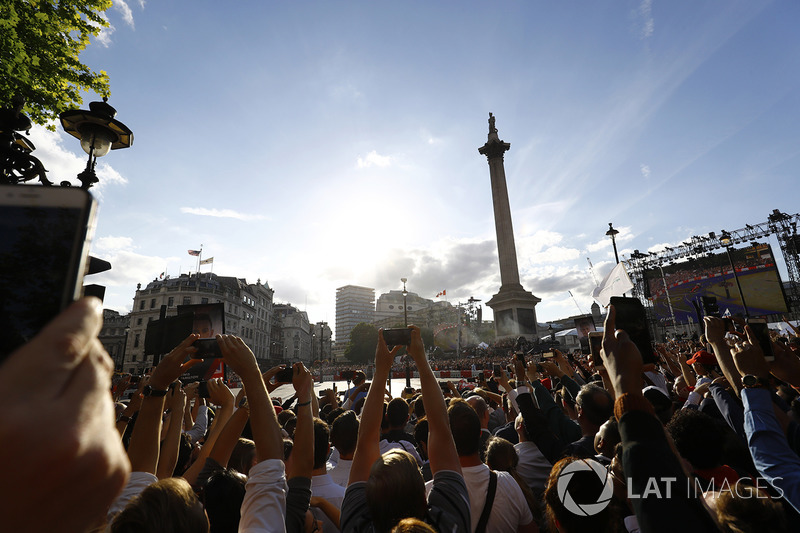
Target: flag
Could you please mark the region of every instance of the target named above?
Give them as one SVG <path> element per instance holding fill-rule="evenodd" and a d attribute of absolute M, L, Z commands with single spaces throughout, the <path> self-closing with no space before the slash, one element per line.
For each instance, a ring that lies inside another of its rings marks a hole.
<path fill-rule="evenodd" d="M 214 259 L 212 256 L 211 258 L 205 259 L 200 261 L 200 265 L 208 264 L 212 264 L 214 260 Z"/>
<path fill-rule="evenodd" d="M 159 277 L 159 279 L 163 279 L 165 275 L 165 272 L 162 272 Z"/>
<path fill-rule="evenodd" d="M 437 297 L 446 296 L 446 290 L 444 290 L 440 292 L 435 296 Z"/>
<path fill-rule="evenodd" d="M 199 256 L 201 253 L 201 251 L 197 250 L 188 250 L 188 254 L 192 256 Z"/>
<path fill-rule="evenodd" d="M 627 291 L 634 287 L 624 267 L 624 263 L 618 263 L 612 270 L 594 290 L 592 296 L 596 301 L 604 307 L 608 305 L 612 296 L 621 296 Z"/>

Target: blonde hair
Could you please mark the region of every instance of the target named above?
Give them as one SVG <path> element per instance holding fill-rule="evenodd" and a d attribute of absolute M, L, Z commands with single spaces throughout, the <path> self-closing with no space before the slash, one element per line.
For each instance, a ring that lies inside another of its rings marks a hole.
<path fill-rule="evenodd" d="M 423 519 L 427 510 L 427 504 L 424 481 L 418 465 L 414 457 L 404 450 L 393 449 L 385 453 L 372 465 L 366 489 L 367 500 L 375 529 L 379 532 L 391 530 L 401 519 L 409 517 Z"/>
<path fill-rule="evenodd" d="M 426 523 L 416 518 L 404 518 L 391 530 L 394 533 L 436 533 L 436 530 Z"/>

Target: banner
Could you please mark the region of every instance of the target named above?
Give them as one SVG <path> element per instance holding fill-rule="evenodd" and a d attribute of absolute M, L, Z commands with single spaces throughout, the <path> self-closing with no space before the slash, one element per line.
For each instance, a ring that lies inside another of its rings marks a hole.
<path fill-rule="evenodd" d="M 623 263 L 618 263 L 612 270 L 603 280 L 599 286 L 594 289 L 592 296 L 598 303 L 604 307 L 608 306 L 612 296 L 623 296 L 625 292 L 632 289 L 633 285 L 626 271 Z"/>

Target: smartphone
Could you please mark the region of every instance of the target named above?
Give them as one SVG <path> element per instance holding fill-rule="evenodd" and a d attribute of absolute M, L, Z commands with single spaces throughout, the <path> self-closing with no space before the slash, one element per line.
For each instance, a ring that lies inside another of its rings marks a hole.
<path fill-rule="evenodd" d="M 603 332 L 589 332 L 589 341 L 593 366 L 596 368 L 602 367 L 603 363 L 601 355 Z"/>
<path fill-rule="evenodd" d="M 495 364 L 494 366 L 493 364 L 493 376 L 496 377 L 500 377 L 502 376 L 502 372 L 501 365 L 499 365 Z"/>
<path fill-rule="evenodd" d="M 515 354 L 515 356 L 516 360 L 520 361 L 524 363 L 525 363 L 525 355 L 523 351 L 517 351 Z"/>
<path fill-rule="evenodd" d="M 203 398 L 210 398 L 209 394 L 207 381 L 200 381 L 198 384 L 198 397 Z"/>
<path fill-rule="evenodd" d="M 747 322 L 756 337 L 763 352 L 765 361 L 771 362 L 775 360 L 768 328 L 767 324 L 765 319 L 754 318 L 750 318 Z"/>
<path fill-rule="evenodd" d="M 87 191 L 77 188 L 18 185 L 1 185 L 0 190 L 0 304 L 0 321 L 3 325 L 3 333 L 0 337 L 0 363 L 16 349 L 31 339 L 62 310 L 81 296 L 83 281 L 88 263 L 88 253 L 95 226 L 96 202 Z"/>
<path fill-rule="evenodd" d="M 293 370 L 292 366 L 288 366 L 288 367 L 279 371 L 275 376 L 275 383 L 291 383 L 293 376 Z"/>
<path fill-rule="evenodd" d="M 550 351 L 551 352 L 545 352 L 542 354 L 542 358 L 545 359 L 550 359 L 554 357 L 555 356 L 554 352 Z"/>
<path fill-rule="evenodd" d="M 624 330 L 637 347 L 642 357 L 644 364 L 656 363 L 648 328 L 645 309 L 640 300 L 636 298 L 624 297 L 610 297 L 610 304 L 614 305 L 616 312 L 616 328 Z"/>
<path fill-rule="evenodd" d="M 411 329 L 407 328 L 397 328 L 395 329 L 383 329 L 383 336 L 388 347 L 399 346 L 406 346 L 410 345 L 411 339 Z"/>
<path fill-rule="evenodd" d="M 531 361 L 538 365 L 542 360 L 542 354 L 540 353 L 538 354 L 532 354 L 531 357 Z"/>
<path fill-rule="evenodd" d="M 221 358 L 222 356 L 220 348 L 216 339 L 214 338 L 205 338 L 201 339 L 197 339 L 192 345 L 198 349 L 193 358 L 200 359 Z"/>
<path fill-rule="evenodd" d="M 723 326 L 724 330 L 727 334 L 727 332 L 735 331 L 735 327 L 733 322 L 731 318 L 729 317 L 725 317 L 721 320 L 723 320 Z"/>

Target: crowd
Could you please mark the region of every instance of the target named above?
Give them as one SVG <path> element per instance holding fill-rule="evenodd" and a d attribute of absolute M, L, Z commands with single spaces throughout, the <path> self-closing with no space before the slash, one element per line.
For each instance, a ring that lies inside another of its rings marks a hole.
<path fill-rule="evenodd" d="M 363 371 L 355 370 L 351 388 L 341 398 L 332 389 L 315 396 L 311 373 L 299 362 L 286 377 L 281 366 L 262 374 L 250 349 L 237 336 L 217 336 L 224 360 L 241 379 L 244 387 L 236 397 L 221 380 L 183 386 L 177 378 L 194 362 L 193 334 L 162 359 L 126 404 L 109 395 L 111 364 L 97 338 L 102 319 L 100 302 L 91 298 L 78 301 L 0 365 L 0 438 L 5 463 L 0 513 L 3 531 L 214 532 L 240 531 L 513 532 L 797 531 L 800 526 L 800 338 L 774 338 L 766 353 L 748 326 L 730 329 L 722 319 L 706 317 L 704 337 L 655 345 L 656 363 L 648 365 L 624 331 L 615 329 L 615 309 L 609 306 L 599 361 L 560 354 L 544 360 L 507 356 L 496 375 L 486 375 L 479 387 L 461 390 L 453 383 L 437 382 L 415 326 L 407 352 L 419 374 L 421 389 L 405 389 L 402 397 L 388 398 L 384 386 L 400 346 L 390 350 L 379 336 L 371 385 Z M 270 397 L 272 390 L 290 381 L 296 394 L 281 405 Z"/>

